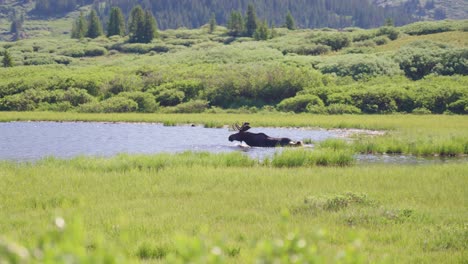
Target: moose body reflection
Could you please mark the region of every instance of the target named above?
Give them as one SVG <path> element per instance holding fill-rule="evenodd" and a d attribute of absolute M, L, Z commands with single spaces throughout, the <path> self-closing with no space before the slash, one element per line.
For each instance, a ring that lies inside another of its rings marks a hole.
<path fill-rule="evenodd" d="M 232 127 L 239 132 L 229 136 L 229 141 L 237 141 L 244 142 L 248 145 L 252 147 L 267 147 L 288 146 L 302 146 L 302 142 L 298 141 L 297 142 L 293 141 L 289 138 L 279 138 L 271 137 L 263 133 L 257 133 L 245 132 L 250 129 L 249 123 L 245 123 L 241 126 L 236 124 Z"/>

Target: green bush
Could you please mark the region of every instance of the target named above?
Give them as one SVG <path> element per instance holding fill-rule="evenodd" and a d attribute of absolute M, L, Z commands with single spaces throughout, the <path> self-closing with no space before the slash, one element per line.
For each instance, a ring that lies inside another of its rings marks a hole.
<path fill-rule="evenodd" d="M 330 52 L 331 50 L 330 46 L 325 45 L 321 44 L 313 44 L 315 45 L 310 45 L 292 46 L 287 48 L 283 50 L 283 54 L 294 53 L 300 55 L 313 55 L 313 56 L 325 54 Z"/>
<path fill-rule="evenodd" d="M 47 56 L 36 56 L 38 55 L 26 58 L 23 62 L 23 65 L 40 65 L 55 64 L 56 62 L 54 58 L 54 57 L 46 55 Z"/>
<path fill-rule="evenodd" d="M 375 38 L 372 40 L 368 40 L 357 42 L 354 43 L 354 47 L 366 47 L 370 48 L 375 47 L 377 43 L 376 44 Z M 347 48 L 346 50 L 348 51 L 348 50 L 352 48 Z M 363 53 L 361 52 L 355 52 L 358 53 Z"/>
<path fill-rule="evenodd" d="M 185 97 L 185 93 L 181 91 L 173 89 L 163 89 L 165 90 L 160 90 L 155 97 L 156 97 L 156 101 L 160 103 L 161 106 L 174 106 L 179 104 L 182 103 Z"/>
<path fill-rule="evenodd" d="M 209 105 L 208 101 L 202 100 L 193 100 L 191 101 L 179 104 L 178 105 L 173 107 L 169 107 L 165 109 L 165 112 L 174 113 L 201 113 L 208 109 Z"/>
<path fill-rule="evenodd" d="M 466 96 L 456 101 L 449 104 L 447 109 L 454 113 L 461 114 L 468 114 L 468 96 L 464 95 Z"/>
<path fill-rule="evenodd" d="M 116 96 L 105 100 L 100 103 L 100 104 L 102 108 L 102 112 L 108 113 L 112 113 L 117 112 L 115 113 L 128 112 L 136 112 L 138 109 L 138 103 L 131 99 L 118 96 Z"/>
<path fill-rule="evenodd" d="M 63 100 L 70 103 L 73 106 L 77 106 L 81 104 L 84 104 L 92 102 L 96 100 L 94 97 L 89 94 L 88 94 L 87 90 L 83 89 L 73 88 L 69 88 L 71 89 L 66 90 L 63 95 Z"/>
<path fill-rule="evenodd" d="M 349 46 L 351 43 L 351 41 L 347 35 L 343 33 L 331 33 L 333 34 L 329 34 L 321 35 L 318 39 L 314 40 L 318 42 L 325 45 L 330 46 L 333 51 L 336 51 Z"/>
<path fill-rule="evenodd" d="M 364 31 L 362 32 L 357 32 L 352 34 L 352 41 L 355 42 L 360 42 L 372 39 L 373 38 L 376 36 L 375 32 L 371 31 Z"/>
<path fill-rule="evenodd" d="M 148 43 L 150 44 L 136 43 L 118 43 L 110 47 L 111 49 L 119 51 L 125 53 L 134 53 L 145 54 L 150 52 L 153 51 L 160 53 L 164 53 L 169 51 L 170 50 L 168 46 L 159 44 L 154 44 Z"/>
<path fill-rule="evenodd" d="M 77 107 L 77 111 L 83 113 L 100 113 L 104 112 L 103 109 L 103 107 L 101 103 L 97 101 L 93 102 L 92 102 L 80 105 Z"/>
<path fill-rule="evenodd" d="M 23 92 L 11 95 L 5 97 L 0 99 L 0 109 L 10 111 L 30 111 L 36 109 L 39 103 L 45 102 L 48 103 L 54 103 L 61 102 L 63 99 L 64 92 L 60 90 L 56 90 L 52 91 L 35 89 L 29 89 Z"/>
<path fill-rule="evenodd" d="M 82 48 L 71 48 L 66 50 L 65 50 L 60 54 L 62 55 L 70 57 L 78 58 L 80 57 L 84 57 L 85 55 L 85 50 Z"/>
<path fill-rule="evenodd" d="M 329 114 L 360 114 L 361 112 L 362 111 L 358 108 L 352 105 L 342 104 L 330 104 L 330 105 L 326 107 L 326 112 Z"/>
<path fill-rule="evenodd" d="M 465 75 L 468 74 L 468 49 L 457 49 L 448 47 L 447 45 L 430 41 L 417 41 L 400 49 L 395 55 L 395 60 L 399 63 L 400 67 L 408 77 L 414 80 L 418 80 L 431 73 L 437 73 L 443 75 L 461 74 Z"/>
<path fill-rule="evenodd" d="M 456 30 L 454 24 L 448 21 L 442 21 L 444 22 L 436 21 L 426 21 L 422 22 L 418 22 L 411 24 L 402 27 L 402 31 L 407 34 L 412 35 L 423 35 L 444 32 Z"/>
<path fill-rule="evenodd" d="M 54 55 L 53 60 L 58 64 L 68 65 L 73 62 L 73 59 L 70 58 L 66 56 L 55 56 Z"/>
<path fill-rule="evenodd" d="M 35 110 L 42 111 L 48 111 L 61 112 L 65 112 L 74 109 L 73 105 L 69 102 L 61 102 L 50 104 L 52 103 L 43 102 L 41 104 L 40 102 Z"/>
<path fill-rule="evenodd" d="M 15 95 L 11 95 L 1 98 L 0 99 L 0 110 L 5 111 L 30 111 L 35 109 L 36 105 L 36 103 L 30 99 L 25 97 L 21 94 L 13 94 Z"/>
<path fill-rule="evenodd" d="M 399 32 L 395 27 L 385 26 L 386 27 L 382 27 L 378 30 L 376 35 L 379 36 L 386 36 L 391 40 L 395 40 L 398 38 L 399 34 Z"/>
<path fill-rule="evenodd" d="M 107 97 L 108 96 L 115 95 L 120 93 L 123 92 L 127 92 L 138 91 L 143 89 L 143 85 L 142 81 L 138 76 L 132 75 L 118 75 L 103 85 L 103 90 Z"/>
<path fill-rule="evenodd" d="M 297 112 L 304 112 L 309 107 L 316 106 L 321 107 L 325 106 L 323 102 L 318 96 L 309 94 L 304 94 L 306 95 L 297 95 L 297 96 L 285 99 L 278 104 L 277 107 L 279 110 L 288 112 L 290 111 Z"/>
<path fill-rule="evenodd" d="M 357 90 L 358 91 L 353 91 L 350 95 L 353 101 L 354 101 L 354 105 L 361 109 L 365 113 L 391 113 L 396 112 L 398 108 L 394 98 L 393 99 L 392 95 L 385 90 L 377 91 L 379 90 L 365 90 L 361 91 Z"/>
<path fill-rule="evenodd" d="M 374 44 L 381 46 L 379 45 L 384 45 L 388 43 L 389 42 L 389 38 L 385 36 L 379 36 L 381 37 L 377 37 L 372 40 L 376 43 Z"/>
<path fill-rule="evenodd" d="M 414 98 L 414 103 L 416 107 L 429 109 L 432 113 L 436 113 L 440 114 L 445 112 L 451 104 L 453 110 L 460 111 L 464 103 L 464 98 L 467 98 L 468 92 L 466 89 L 448 86 L 441 86 L 428 83 L 426 86 L 421 86 L 417 88 L 415 97 Z"/>
<path fill-rule="evenodd" d="M 401 72 L 397 63 L 383 56 L 354 54 L 347 55 L 343 55 L 339 57 L 330 59 L 317 65 L 321 72 L 326 74 L 333 73 L 339 76 L 350 76 L 356 80 L 383 75 L 391 76 L 400 74 Z"/>
<path fill-rule="evenodd" d="M 96 46 L 97 47 L 86 47 L 84 50 L 84 56 L 92 57 L 97 56 L 102 56 L 106 54 L 107 52 L 107 50 L 105 48 Z"/>
<path fill-rule="evenodd" d="M 204 87 L 203 83 L 199 80 L 177 80 L 177 81 L 165 83 L 159 86 L 156 90 L 177 90 L 183 92 L 184 96 L 183 99 L 186 101 L 197 98 L 199 94 L 204 88 Z"/>
<path fill-rule="evenodd" d="M 159 105 L 156 102 L 156 98 L 151 93 L 137 92 L 123 92 L 117 95 L 120 97 L 127 98 L 132 100 L 136 102 L 138 105 L 137 111 L 140 112 L 153 112 L 157 109 Z"/>
<path fill-rule="evenodd" d="M 432 113 L 429 109 L 422 107 L 418 108 L 416 108 L 411 112 L 414 114 L 421 114 L 419 115 L 426 114 L 432 114 Z"/>

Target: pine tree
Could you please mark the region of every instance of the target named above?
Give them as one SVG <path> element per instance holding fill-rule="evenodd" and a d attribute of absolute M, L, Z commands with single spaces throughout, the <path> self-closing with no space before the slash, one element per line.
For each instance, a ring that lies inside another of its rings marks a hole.
<path fill-rule="evenodd" d="M 130 37 L 129 41 L 132 43 L 143 43 L 145 39 L 144 34 L 145 36 L 145 17 L 144 12 L 140 5 L 137 5 L 132 9 L 129 20 L 128 24 L 129 26 L 129 37 Z"/>
<path fill-rule="evenodd" d="M 77 19 L 72 26 L 71 37 L 71 38 L 80 39 L 86 36 L 87 28 L 87 23 L 85 18 L 83 12 L 80 12 L 80 16 Z"/>
<path fill-rule="evenodd" d="M 142 38 L 142 42 L 145 43 L 150 43 L 156 36 L 157 38 L 157 26 L 155 18 L 153 16 L 149 10 L 145 11 L 144 24 L 144 33 Z"/>
<path fill-rule="evenodd" d="M 294 30 L 295 28 L 295 22 L 293 17 L 289 11 L 288 12 L 286 16 L 286 20 L 285 24 L 286 28 L 288 28 L 290 30 Z"/>
<path fill-rule="evenodd" d="M 266 19 L 265 21 L 259 24 L 254 34 L 254 38 L 257 40 L 267 40 L 268 38 L 268 25 Z"/>
<path fill-rule="evenodd" d="M 123 14 L 120 8 L 118 7 L 113 7 L 111 10 L 109 21 L 107 29 L 107 36 L 109 37 L 115 35 L 125 36 L 125 23 Z"/>
<path fill-rule="evenodd" d="M 391 26 L 389 27 L 394 26 L 394 22 L 392 18 L 386 18 L 385 21 L 384 25 L 387 26 Z"/>
<path fill-rule="evenodd" d="M 95 9 L 91 10 L 88 20 L 88 29 L 86 35 L 86 37 L 92 38 L 96 38 L 102 35 L 103 34 L 102 27 L 99 17 L 97 15 Z"/>
<path fill-rule="evenodd" d="M 249 4 L 247 9 L 246 20 L 246 35 L 251 38 L 256 31 L 257 27 L 257 19 L 255 10 L 253 5 L 251 4 Z"/>
<path fill-rule="evenodd" d="M 216 28 L 217 23 L 216 22 L 215 14 L 213 13 L 211 16 L 209 23 L 209 32 L 210 34 L 213 33 Z"/>
<path fill-rule="evenodd" d="M 3 67 L 13 67 L 13 61 L 11 56 L 8 51 L 9 50 L 5 50 L 3 53 L 3 57 L 2 61 Z"/>
<path fill-rule="evenodd" d="M 238 11 L 232 11 L 229 19 L 228 24 L 229 34 L 235 37 L 239 36 L 244 30 L 244 22 L 241 13 Z"/>

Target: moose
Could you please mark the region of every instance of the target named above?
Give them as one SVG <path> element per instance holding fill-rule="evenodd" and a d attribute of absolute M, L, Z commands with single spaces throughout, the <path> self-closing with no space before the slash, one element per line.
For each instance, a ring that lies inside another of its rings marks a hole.
<path fill-rule="evenodd" d="M 302 142 L 300 141 L 295 142 L 288 138 L 277 138 L 268 136 L 263 133 L 256 133 L 246 132 L 251 128 L 249 123 L 246 122 L 241 126 L 235 123 L 232 127 L 233 129 L 238 131 L 238 132 L 229 136 L 229 141 L 237 141 L 244 142 L 248 145 L 252 147 L 267 147 L 288 146 L 302 146 Z"/>

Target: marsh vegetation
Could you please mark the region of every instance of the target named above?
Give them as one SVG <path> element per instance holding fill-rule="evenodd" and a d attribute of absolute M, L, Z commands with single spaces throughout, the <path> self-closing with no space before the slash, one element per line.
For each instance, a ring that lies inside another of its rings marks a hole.
<path fill-rule="evenodd" d="M 464 220 L 467 216 L 462 202 L 466 194 L 465 186 L 468 168 L 466 162 L 441 164 L 412 165 L 356 164 L 353 155 L 364 144 L 371 144 L 381 151 L 398 140 L 406 143 L 416 138 L 430 146 L 433 155 L 435 138 L 442 145 L 465 145 L 464 151 L 455 155 L 466 155 L 466 121 L 464 116 L 368 115 L 321 116 L 305 114 L 264 115 L 216 114 L 95 114 L 24 112 L 2 112 L 0 116 L 1 121 L 22 120 L 85 120 L 141 122 L 165 122 L 169 125 L 189 123 L 217 126 L 247 119 L 264 126 L 324 127 L 332 129 L 350 127 L 385 130 L 388 134 L 381 136 L 360 136 L 351 141 L 334 139 L 318 142 L 313 150 L 289 149 L 263 161 L 255 160 L 239 152 L 219 154 L 203 152 L 188 152 L 176 154 L 132 155 L 123 154 L 109 158 L 77 157 L 66 160 L 51 157 L 34 162 L 0 162 L 0 185 L 2 202 L 0 225 L 4 226 L 2 242 L 3 257 L 40 261 L 71 256 L 82 261 L 104 258 L 118 262 L 174 262 L 191 260 L 206 263 L 269 261 L 293 257 L 305 260 L 352 263 L 367 262 L 383 262 L 400 263 L 444 261 L 461 262 L 466 250 Z M 14 244 L 19 251 L 10 251 Z M 17 252 L 28 252 L 25 257 Z M 57 249 L 51 252 L 50 244 Z"/>

